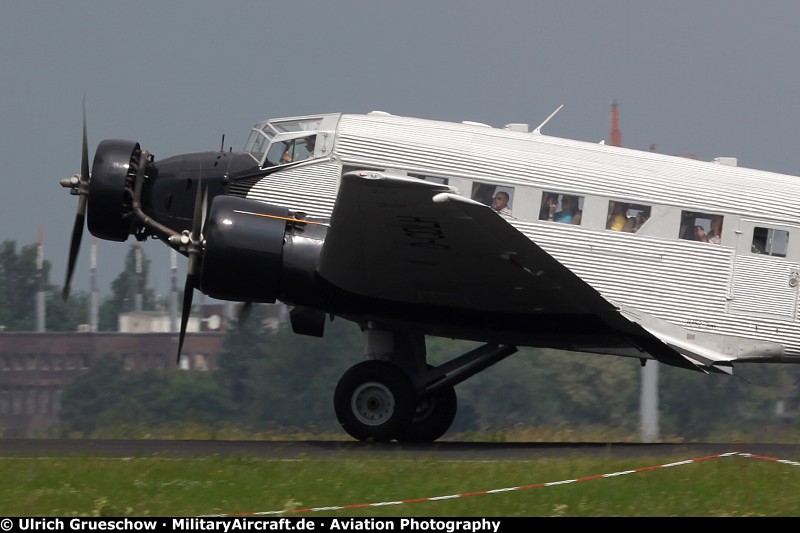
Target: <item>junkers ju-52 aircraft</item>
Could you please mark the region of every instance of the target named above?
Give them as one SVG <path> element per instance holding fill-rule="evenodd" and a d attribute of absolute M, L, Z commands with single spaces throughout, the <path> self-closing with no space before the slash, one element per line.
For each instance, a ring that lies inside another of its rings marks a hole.
<path fill-rule="evenodd" d="M 358 323 L 363 332 L 366 358 L 345 372 L 334 391 L 335 414 L 344 430 L 358 440 L 434 441 L 448 430 L 458 409 L 455 386 L 525 346 L 632 357 L 703 372 L 732 373 L 734 363 L 800 361 L 798 290 L 800 279 L 800 177 L 738 167 L 731 157 L 708 162 L 550 136 L 521 123 L 495 128 L 473 122 L 451 123 L 372 112 L 365 114 L 327 114 L 266 120 L 253 127 L 243 151 L 210 151 L 157 159 L 135 141 L 111 139 L 100 142 L 89 170 L 85 120 L 80 174 L 60 181 L 79 199 L 63 296 L 67 297 L 85 220 L 93 236 L 113 241 L 159 239 L 188 258 L 178 354 L 183 343 L 194 288 L 219 300 L 288 304 L 294 332 L 323 337 L 326 320 L 338 317 Z M 435 367 L 426 361 L 427 336 L 477 341 L 478 348 Z"/>

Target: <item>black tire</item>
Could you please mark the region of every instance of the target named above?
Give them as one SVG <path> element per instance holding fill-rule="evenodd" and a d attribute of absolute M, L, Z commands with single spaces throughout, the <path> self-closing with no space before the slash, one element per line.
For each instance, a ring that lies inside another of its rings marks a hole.
<path fill-rule="evenodd" d="M 416 397 L 410 380 L 399 367 L 387 361 L 375 360 L 368 360 L 357 364 L 347 370 L 337 384 L 334 395 L 334 407 L 338 421 L 344 430 L 357 440 L 386 442 L 397 438 L 403 429 L 411 423 L 415 412 Z"/>
<path fill-rule="evenodd" d="M 397 439 L 402 442 L 433 442 L 445 434 L 454 421 L 458 407 L 457 396 L 454 387 L 448 387 L 434 394 L 419 399 L 414 416 L 410 424 L 405 427 Z"/>

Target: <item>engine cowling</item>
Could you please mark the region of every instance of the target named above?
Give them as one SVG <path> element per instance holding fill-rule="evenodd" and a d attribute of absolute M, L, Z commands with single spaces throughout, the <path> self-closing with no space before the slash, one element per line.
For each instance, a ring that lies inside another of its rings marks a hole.
<path fill-rule="evenodd" d="M 198 289 L 214 298 L 238 301 L 273 303 L 277 300 L 294 305 L 324 306 L 325 296 L 316 276 L 316 270 L 327 230 L 327 224 L 296 217 L 287 208 L 232 196 L 218 196 L 213 200 L 204 231 L 204 247 Z"/>
<path fill-rule="evenodd" d="M 272 205 L 231 196 L 220 196 L 214 199 L 203 231 L 205 242 L 200 279 L 200 290 L 212 297 L 222 299 L 271 303 L 275 302 L 282 276 L 284 247 L 287 221 L 290 217 L 288 209 Z"/>
<path fill-rule="evenodd" d="M 87 223 L 91 234 L 99 238 L 119 242 L 125 241 L 132 231 L 130 215 L 132 211 L 132 200 L 128 191 L 135 177 L 141 152 L 139 144 L 133 141 L 117 139 L 106 139 L 99 144 L 93 161 L 87 206 Z"/>

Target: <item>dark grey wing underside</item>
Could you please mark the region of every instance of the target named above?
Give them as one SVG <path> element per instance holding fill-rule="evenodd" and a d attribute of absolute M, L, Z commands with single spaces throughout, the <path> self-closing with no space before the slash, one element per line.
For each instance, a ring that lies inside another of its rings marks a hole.
<path fill-rule="evenodd" d="M 329 282 L 352 294 L 406 304 L 440 305 L 481 312 L 532 314 L 594 315 L 619 334 L 630 339 L 643 350 L 664 363 L 694 369 L 698 367 L 637 324 L 626 317 L 597 291 L 487 206 L 462 197 L 449 187 L 413 178 L 368 171 L 347 173 L 343 176 L 318 269 L 319 274 Z"/>

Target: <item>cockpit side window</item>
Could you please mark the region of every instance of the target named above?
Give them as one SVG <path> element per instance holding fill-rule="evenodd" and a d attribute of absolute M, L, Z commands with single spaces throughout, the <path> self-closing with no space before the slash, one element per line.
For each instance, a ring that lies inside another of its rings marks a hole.
<path fill-rule="evenodd" d="M 245 147 L 245 151 L 250 153 L 250 155 L 260 163 L 269 144 L 270 138 L 261 131 L 259 130 L 253 130 L 248 138 Z"/>
<path fill-rule="evenodd" d="M 270 146 L 266 161 L 264 166 L 272 166 L 281 165 L 303 160 L 312 159 L 314 155 L 316 136 L 312 135 L 306 137 L 277 142 L 275 142 Z"/>
<path fill-rule="evenodd" d="M 313 159 L 314 155 L 316 143 L 316 135 L 311 135 L 297 140 L 295 143 L 295 160 Z"/>
<path fill-rule="evenodd" d="M 271 145 L 265 162 L 265 167 L 274 166 L 288 163 L 293 160 L 294 142 L 276 142 Z"/>
<path fill-rule="evenodd" d="M 304 117 L 306 118 L 277 119 L 260 122 L 252 130 L 245 145 L 245 150 L 264 167 L 280 165 L 313 158 L 315 154 L 316 136 L 323 121 L 322 117 Z"/>

